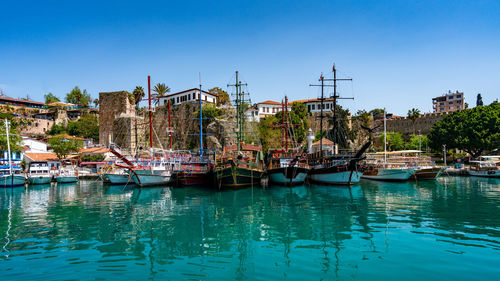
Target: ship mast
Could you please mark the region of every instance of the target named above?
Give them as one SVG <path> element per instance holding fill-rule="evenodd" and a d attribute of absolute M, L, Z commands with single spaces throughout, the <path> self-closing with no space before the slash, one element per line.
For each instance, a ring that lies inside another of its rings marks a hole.
<path fill-rule="evenodd" d="M 235 102 L 236 108 L 237 130 L 237 147 L 238 153 L 241 148 L 241 144 L 245 138 L 245 133 L 244 106 L 245 101 L 244 96 L 245 94 L 240 87 L 248 85 L 245 83 L 241 83 L 238 78 L 238 71 L 235 71 L 236 77 L 235 84 L 228 84 L 227 87 L 235 87 Z"/>
<path fill-rule="evenodd" d="M 333 96 L 330 97 L 333 99 L 333 140 L 334 144 L 338 146 L 340 142 L 339 130 L 337 114 L 337 99 L 351 99 L 353 100 L 355 98 L 350 98 L 340 97 L 337 92 L 337 81 L 352 81 L 352 79 L 350 78 L 337 78 L 335 64 L 334 64 L 332 68 L 333 73 L 335 78 L 331 79 L 323 79 L 326 81 L 333 81 L 333 87 L 334 89 Z"/>

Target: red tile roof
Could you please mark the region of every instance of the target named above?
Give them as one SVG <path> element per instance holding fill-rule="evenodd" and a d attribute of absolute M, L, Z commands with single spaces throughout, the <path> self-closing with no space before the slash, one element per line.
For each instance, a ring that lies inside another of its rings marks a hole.
<path fill-rule="evenodd" d="M 268 104 L 277 105 L 281 105 L 281 103 L 279 102 L 268 100 L 263 102 L 257 103 L 260 104 Z"/>
<path fill-rule="evenodd" d="M 334 145 L 334 143 L 330 140 L 326 138 L 323 138 L 322 140 L 322 144 L 325 145 Z M 319 140 L 315 142 L 314 141 L 313 146 L 318 146 L 320 145 L 320 141 Z"/>
<path fill-rule="evenodd" d="M 51 161 L 59 161 L 59 159 L 56 154 L 52 153 L 25 153 L 24 155 L 30 159 L 32 161 L 40 162 Z"/>
<path fill-rule="evenodd" d="M 301 103 L 316 102 L 320 102 L 320 99 L 316 98 L 314 99 L 308 99 L 298 100 L 290 102 L 291 103 L 297 102 Z M 333 101 L 333 99 L 327 98 L 326 99 L 325 97 L 324 102 Z"/>
<path fill-rule="evenodd" d="M 46 103 L 34 101 L 29 100 L 25 100 L 12 98 L 0 96 L 0 100 L 8 101 L 12 102 L 16 102 L 29 103 L 40 105 L 44 105 Z"/>

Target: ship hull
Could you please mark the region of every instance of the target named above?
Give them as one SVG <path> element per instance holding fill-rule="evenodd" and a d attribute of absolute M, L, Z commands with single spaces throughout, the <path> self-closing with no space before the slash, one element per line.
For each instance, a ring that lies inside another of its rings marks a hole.
<path fill-rule="evenodd" d="M 500 178 L 500 170 L 496 170 L 482 171 L 469 170 L 469 175 L 472 176 L 481 177 L 496 178 Z"/>
<path fill-rule="evenodd" d="M 0 187 L 11 187 L 22 186 L 24 185 L 26 180 L 24 176 L 16 175 L 5 175 L 0 177 Z"/>
<path fill-rule="evenodd" d="M 432 167 L 428 168 L 424 168 L 420 169 L 414 174 L 410 177 L 410 179 L 415 180 L 434 180 L 438 178 L 441 174 L 444 169 L 444 167 Z"/>
<path fill-rule="evenodd" d="M 103 177 L 105 177 L 107 179 L 106 183 L 109 184 L 124 184 L 133 183 L 133 181 L 128 174 L 104 174 Z"/>
<path fill-rule="evenodd" d="M 133 170 L 132 177 L 133 180 L 135 184 L 141 187 L 152 186 L 158 186 L 167 185 L 171 182 L 171 178 L 170 174 L 165 171 L 154 171 L 153 173 L 149 170 Z"/>
<path fill-rule="evenodd" d="M 78 181 L 78 177 L 74 176 L 56 176 L 56 182 L 59 183 L 74 183 Z"/>
<path fill-rule="evenodd" d="M 221 168 L 217 173 L 217 184 L 220 189 L 236 189 L 249 187 L 254 186 L 259 186 L 261 179 L 263 175 L 263 172 L 258 170 L 247 168 L 240 167 L 236 166 Z"/>
<path fill-rule="evenodd" d="M 304 184 L 305 180 L 306 180 L 309 169 L 297 167 L 290 167 L 286 168 L 279 168 L 271 169 L 267 171 L 269 182 L 272 184 L 287 186 L 293 186 L 300 185 Z"/>
<path fill-rule="evenodd" d="M 351 185 L 359 183 L 362 173 L 357 171 L 352 170 L 352 171 L 348 170 L 340 171 L 335 166 L 330 168 L 325 168 L 311 169 L 309 176 L 310 183 L 324 184 L 331 185 Z"/>
<path fill-rule="evenodd" d="M 385 181 L 406 181 L 414 174 L 416 170 L 414 169 L 376 169 L 376 170 L 363 173 L 362 178 L 365 179 Z"/>
<path fill-rule="evenodd" d="M 211 182 L 211 178 L 209 173 L 205 172 L 178 172 L 176 173 L 175 174 L 175 178 L 178 185 L 187 187 L 188 186 L 209 186 Z"/>
<path fill-rule="evenodd" d="M 30 176 L 28 180 L 30 185 L 51 184 L 52 176 Z"/>

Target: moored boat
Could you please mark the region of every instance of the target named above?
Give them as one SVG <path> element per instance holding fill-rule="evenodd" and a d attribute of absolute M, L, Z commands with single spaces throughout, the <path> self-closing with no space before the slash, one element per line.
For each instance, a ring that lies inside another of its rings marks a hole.
<path fill-rule="evenodd" d="M 5 165 L 0 167 L 0 187 L 12 187 L 21 186 L 25 185 L 26 179 L 25 175 L 22 173 L 20 168 L 16 166 L 12 165 L 11 166 L 7 165 Z"/>
<path fill-rule="evenodd" d="M 220 189 L 236 189 L 254 186 L 260 186 L 262 178 L 264 174 L 264 167 L 263 158 L 260 146 L 247 145 L 241 144 L 238 150 L 236 145 L 225 148 L 223 152 L 222 161 L 218 163 L 215 170 L 216 178 L 216 186 Z"/>
<path fill-rule="evenodd" d="M 500 156 L 482 156 L 476 161 L 470 161 L 471 165 L 469 171 L 469 175 L 479 177 L 500 178 Z"/>
<path fill-rule="evenodd" d="M 77 171 L 73 169 L 69 169 L 61 168 L 55 177 L 57 183 L 62 183 L 60 184 L 69 183 L 73 183 L 78 182 L 78 175 Z"/>
<path fill-rule="evenodd" d="M 27 175 L 29 184 L 32 185 L 46 184 L 50 184 L 51 180 L 52 180 L 53 176 L 51 173 L 50 167 L 46 161 L 34 162 L 35 161 L 31 162 L 28 168 L 28 173 Z"/>
<path fill-rule="evenodd" d="M 416 173 L 418 169 L 414 168 L 410 168 L 402 164 L 386 163 L 370 163 L 365 166 L 361 178 L 365 179 L 387 181 L 407 181 L 412 175 Z"/>

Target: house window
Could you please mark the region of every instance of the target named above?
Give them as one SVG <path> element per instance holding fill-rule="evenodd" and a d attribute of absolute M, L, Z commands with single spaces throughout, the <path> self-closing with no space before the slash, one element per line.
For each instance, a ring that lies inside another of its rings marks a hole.
<path fill-rule="evenodd" d="M 312 105 L 312 110 L 315 110 L 315 104 Z"/>
<path fill-rule="evenodd" d="M 177 103 L 179 103 L 179 97 L 177 97 Z"/>
<path fill-rule="evenodd" d="M 326 109 L 329 109 L 330 108 L 330 104 L 328 102 L 326 105 Z"/>
<path fill-rule="evenodd" d="M 311 110 L 311 105 L 307 105 L 308 107 L 308 112 L 312 111 Z"/>
<path fill-rule="evenodd" d="M 206 94 L 204 100 L 207 101 L 207 97 Z"/>

